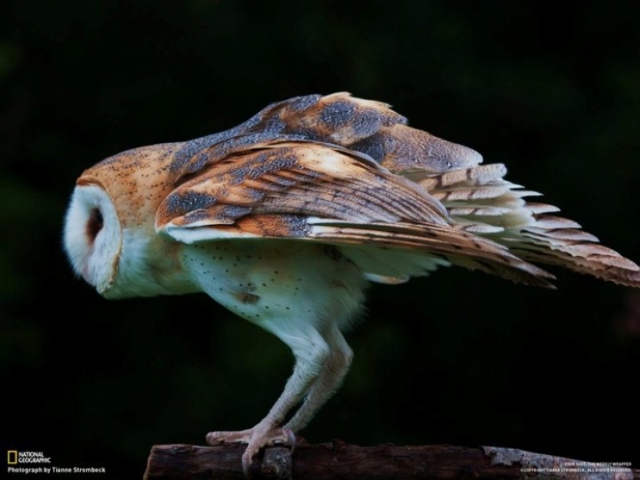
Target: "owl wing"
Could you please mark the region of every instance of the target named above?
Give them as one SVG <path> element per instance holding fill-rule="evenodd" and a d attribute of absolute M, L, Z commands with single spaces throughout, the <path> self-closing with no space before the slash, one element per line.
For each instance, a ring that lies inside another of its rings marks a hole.
<path fill-rule="evenodd" d="M 507 247 L 466 231 L 464 226 L 453 224 L 444 205 L 418 184 L 391 172 L 367 156 L 338 146 L 312 141 L 287 139 L 253 144 L 247 148 L 232 152 L 213 161 L 202 160 L 198 171 L 184 170 L 180 179 L 181 183 L 163 200 L 156 214 L 156 229 L 186 243 L 231 239 L 268 238 L 313 241 L 360 249 L 398 251 L 417 258 L 425 257 L 424 269 L 429 271 L 435 263 L 451 263 L 496 274 L 523 283 L 548 286 L 551 275 L 510 253 Z M 362 261 L 363 255 L 361 251 L 353 254 Z M 411 275 L 416 272 L 410 269 L 405 274 Z"/>
<path fill-rule="evenodd" d="M 528 201 L 526 197 L 537 195 L 503 179 L 506 169 L 501 164 L 481 165 L 482 156 L 471 149 L 441 139 L 423 131 L 409 127 L 406 119 L 383 103 L 351 97 L 348 93 L 298 97 L 270 105 L 236 128 L 181 144 L 169 165 L 171 183 L 177 187 L 162 204 L 157 214 L 157 229 L 185 242 L 219 238 L 291 238 L 320 241 L 340 245 L 362 269 L 391 283 L 452 263 L 497 274 L 517 281 L 547 285 L 552 276 L 527 262 L 539 262 L 560 266 L 625 285 L 640 287 L 640 267 L 602 244 L 573 221 L 549 215 L 559 210 L 552 206 Z"/>
<path fill-rule="evenodd" d="M 472 149 L 439 138 L 425 131 L 409 127 L 405 117 L 395 112 L 385 103 L 352 97 L 349 93 L 339 92 L 327 96 L 317 95 L 302 96 L 271 104 L 243 123 L 229 130 L 185 142 L 176 154 L 171 165 L 171 173 L 177 177 L 198 172 L 206 165 L 256 145 L 279 141 L 310 141 L 338 146 L 362 153 L 394 173 L 416 168 L 433 173 L 439 173 L 476 166 L 482 162 L 482 156 Z"/>

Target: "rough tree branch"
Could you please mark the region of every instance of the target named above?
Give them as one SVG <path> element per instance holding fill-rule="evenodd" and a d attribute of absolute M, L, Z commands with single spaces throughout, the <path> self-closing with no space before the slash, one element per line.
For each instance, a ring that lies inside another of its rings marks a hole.
<path fill-rule="evenodd" d="M 346 444 L 340 441 L 334 441 L 329 443 L 312 445 L 304 444 L 297 447 L 293 456 L 288 448 L 274 447 L 266 449 L 264 457 L 254 460 L 251 471 L 252 479 L 297 479 L 314 480 L 337 479 L 413 479 L 458 479 L 463 478 L 486 479 L 528 479 L 605 480 L 640 480 L 640 470 L 632 469 L 627 465 L 592 463 L 511 449 L 492 447 L 470 448 L 444 445 L 428 446 L 406 446 L 382 445 L 367 447 Z M 233 445 L 210 447 L 187 445 L 157 445 L 152 448 L 143 480 L 161 480 L 242 479 L 241 456 L 245 447 L 241 445 Z"/>

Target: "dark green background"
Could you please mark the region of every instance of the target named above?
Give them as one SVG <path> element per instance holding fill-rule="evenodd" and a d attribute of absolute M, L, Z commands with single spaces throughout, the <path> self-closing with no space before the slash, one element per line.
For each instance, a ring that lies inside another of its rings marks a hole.
<path fill-rule="evenodd" d="M 151 444 L 202 443 L 208 430 L 249 428 L 265 414 L 281 390 L 293 363 L 289 351 L 273 337 L 226 312 L 203 295 L 108 302 L 74 277 L 61 250 L 61 229 L 66 205 L 77 175 L 100 159 L 135 146 L 193 138 L 234 126 L 271 102 L 297 95 L 341 91 L 389 102 L 415 126 L 479 150 L 488 162 L 506 162 L 511 180 L 547 194 L 545 198 L 621 253 L 640 261 L 640 176 L 640 2 L 380 1 L 350 2 L 159 0 L 28 1 L 4 0 L 0 5 L 0 206 L 0 368 L 3 405 L 0 438 L 7 447 L 43 451 L 60 466 L 107 466 L 111 478 L 141 478 Z M 557 270 L 559 291 L 536 290 L 461 269 L 448 269 L 399 287 L 372 286 L 367 315 L 348 337 L 357 357 L 344 386 L 302 434 L 311 442 L 338 438 L 351 443 L 495 445 L 595 461 L 631 461 L 640 468 L 638 397 L 632 394 L 640 366 L 640 296 L 633 290 Z"/>

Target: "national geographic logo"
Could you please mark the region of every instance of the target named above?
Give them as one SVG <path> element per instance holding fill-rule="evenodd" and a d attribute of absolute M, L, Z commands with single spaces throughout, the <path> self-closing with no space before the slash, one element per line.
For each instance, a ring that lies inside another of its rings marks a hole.
<path fill-rule="evenodd" d="M 7 450 L 7 465 L 30 464 L 51 464 L 51 457 L 45 456 L 43 452 L 39 451 L 29 451 Z"/>
<path fill-rule="evenodd" d="M 41 451 L 29 451 L 7 450 L 7 473 L 14 475 L 49 474 L 79 474 L 80 478 L 85 478 L 87 474 L 105 474 L 107 469 L 103 466 L 51 466 L 52 458 L 47 456 Z"/>

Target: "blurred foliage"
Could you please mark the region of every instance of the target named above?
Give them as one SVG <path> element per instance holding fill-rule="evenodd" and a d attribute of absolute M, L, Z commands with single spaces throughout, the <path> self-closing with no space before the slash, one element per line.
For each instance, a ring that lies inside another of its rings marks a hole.
<path fill-rule="evenodd" d="M 639 261 L 640 121 L 640 2 L 445 1 L 343 2 L 165 0 L 3 1 L 0 8 L 0 216 L 5 227 L 0 242 L 0 370 L 8 419 L 3 422 L 2 439 L 10 448 L 44 450 L 63 465 L 106 465 L 115 478 L 140 478 L 150 446 L 157 443 L 202 443 L 208 430 L 246 428 L 261 419 L 278 395 L 291 367 L 291 353 L 273 337 L 234 316 L 201 295 L 107 302 L 73 276 L 62 253 L 60 238 L 66 203 L 79 173 L 104 157 L 134 146 L 192 138 L 231 127 L 273 101 L 303 94 L 343 91 L 392 103 L 414 125 L 481 151 L 488 162 L 507 162 L 512 180 L 548 194 L 547 199 L 624 254 Z M 629 444 L 622 432 L 639 430 L 638 407 L 629 387 L 637 380 L 640 343 L 636 330 L 618 328 L 629 307 L 629 289 L 558 271 L 558 292 L 532 290 L 483 275 L 450 268 L 401 287 L 372 286 L 368 310 L 349 337 L 357 358 L 344 386 L 302 434 L 312 442 L 340 438 L 351 443 L 440 443 L 513 447 L 588 460 L 640 462 L 637 446 Z"/>

